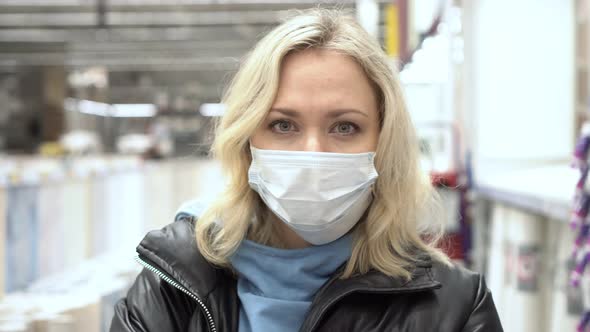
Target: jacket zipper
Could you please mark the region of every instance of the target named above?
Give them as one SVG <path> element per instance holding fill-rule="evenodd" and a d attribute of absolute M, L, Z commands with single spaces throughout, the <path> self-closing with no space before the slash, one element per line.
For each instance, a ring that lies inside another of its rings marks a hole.
<path fill-rule="evenodd" d="M 172 286 L 181 291 L 196 301 L 201 308 L 207 319 L 210 332 L 216 332 L 217 330 L 212 316 L 210 311 L 199 297 L 177 282 L 173 279 L 169 277 L 163 272 L 157 268 L 145 261 L 138 256 L 135 256 L 135 260 L 141 265 L 148 270 L 156 274 L 160 278 Z"/>

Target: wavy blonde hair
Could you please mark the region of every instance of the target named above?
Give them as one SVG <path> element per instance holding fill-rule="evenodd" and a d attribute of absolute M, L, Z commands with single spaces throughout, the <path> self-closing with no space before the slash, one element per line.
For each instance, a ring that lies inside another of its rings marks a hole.
<path fill-rule="evenodd" d="M 287 54 L 311 48 L 328 49 L 350 56 L 361 66 L 376 90 L 379 99 L 381 128 L 376 151 L 375 164 L 379 176 L 373 188 L 374 198 L 364 217 L 354 229 L 354 242 L 352 254 L 343 273 L 342 279 L 374 269 L 393 277 L 410 278 L 413 269 L 424 252 L 435 260 L 447 263 L 448 259 L 436 246 L 442 235 L 442 223 L 433 222 L 423 223 L 419 222 L 442 214 L 433 212 L 440 208 L 428 176 L 421 171 L 419 163 L 419 146 L 411 120 L 406 108 L 399 81 L 380 45 L 361 28 L 353 17 L 333 9 L 314 9 L 301 12 L 277 27 L 261 39 L 241 64 L 239 70 L 226 91 L 222 100 L 226 107 L 226 112 L 217 126 L 211 153 L 221 162 L 227 181 L 227 188 L 207 209 L 196 224 L 195 233 L 198 247 L 203 256 L 213 264 L 230 267 L 229 259 L 245 237 L 260 243 L 276 246 L 276 230 L 269 211 L 256 193 L 249 187 L 247 174 L 251 161 L 249 139 L 265 118 L 274 101 L 278 88 L 280 67 L 283 59 Z"/>

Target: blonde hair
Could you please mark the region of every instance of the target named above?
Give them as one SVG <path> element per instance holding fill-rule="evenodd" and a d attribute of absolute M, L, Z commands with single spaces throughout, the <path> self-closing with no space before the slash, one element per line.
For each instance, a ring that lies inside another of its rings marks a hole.
<path fill-rule="evenodd" d="M 241 64 L 240 68 L 227 90 L 222 101 L 226 106 L 226 111 L 217 127 L 212 152 L 221 163 L 228 181 L 226 189 L 200 217 L 194 230 L 199 250 L 206 259 L 215 265 L 229 266 L 228 260 L 245 237 L 263 244 L 278 246 L 273 235 L 276 231 L 269 217 L 270 213 L 257 194 L 249 187 L 247 174 L 251 161 L 249 139 L 265 118 L 274 101 L 278 88 L 280 67 L 283 59 L 289 53 L 311 48 L 328 49 L 350 56 L 361 66 L 374 86 L 379 99 L 381 128 L 376 151 L 375 164 L 379 176 L 374 186 L 374 199 L 363 219 L 356 225 L 352 254 L 343 273 L 342 279 L 374 269 L 393 277 L 408 279 L 422 254 L 429 254 L 435 261 L 448 262 L 448 258 L 436 247 L 442 233 L 441 223 L 430 222 L 428 227 L 421 227 L 418 221 L 441 214 L 434 212 L 440 207 L 428 177 L 421 171 L 419 163 L 419 146 L 411 120 L 405 106 L 400 84 L 380 45 L 364 31 L 352 17 L 337 10 L 314 9 L 301 12 L 274 29 L 261 40 Z"/>

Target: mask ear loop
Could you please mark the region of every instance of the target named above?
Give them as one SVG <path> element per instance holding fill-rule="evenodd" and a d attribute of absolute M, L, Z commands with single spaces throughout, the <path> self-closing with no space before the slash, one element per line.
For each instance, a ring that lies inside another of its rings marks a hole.
<path fill-rule="evenodd" d="M 371 151 L 372 155 L 369 157 L 376 175 L 376 178 L 374 182 L 372 183 L 370 188 L 373 199 L 376 197 L 376 193 L 377 181 L 379 181 L 379 171 L 377 170 L 376 161 L 376 155 L 377 157 L 376 151 Z M 372 201 L 370 206 L 369 204 L 369 208 L 371 206 L 373 202 Z"/>
<path fill-rule="evenodd" d="M 246 147 L 247 153 L 252 159 L 252 157 L 253 147 L 255 150 L 255 148 L 252 144 L 251 140 L 249 139 L 248 138 L 248 143 Z"/>

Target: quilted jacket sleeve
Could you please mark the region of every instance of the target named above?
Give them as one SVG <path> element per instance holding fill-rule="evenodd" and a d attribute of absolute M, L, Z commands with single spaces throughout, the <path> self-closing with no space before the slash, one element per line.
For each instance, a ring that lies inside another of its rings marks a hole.
<path fill-rule="evenodd" d="M 196 308 L 194 302 L 184 294 L 160 279 L 160 278 L 150 271 L 144 269 L 138 276 L 128 292 L 126 297 L 120 300 L 115 307 L 115 313 L 110 328 L 110 332 L 156 332 L 165 331 L 174 332 L 187 331 L 190 320 L 193 313 Z"/>
<path fill-rule="evenodd" d="M 492 295 L 486 284 L 483 276 L 478 275 L 479 280 L 472 311 L 462 331 L 463 332 L 502 332 L 503 330 L 497 311 L 492 298 Z"/>

